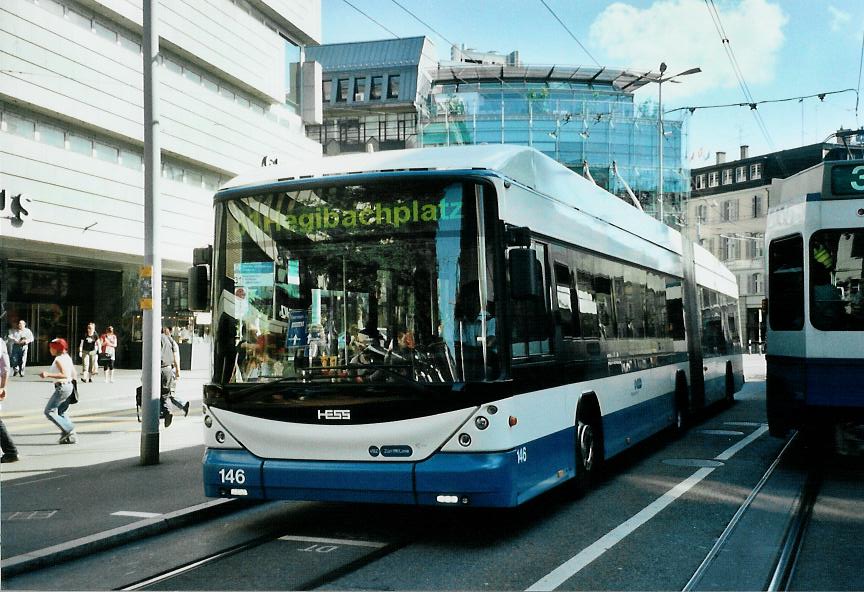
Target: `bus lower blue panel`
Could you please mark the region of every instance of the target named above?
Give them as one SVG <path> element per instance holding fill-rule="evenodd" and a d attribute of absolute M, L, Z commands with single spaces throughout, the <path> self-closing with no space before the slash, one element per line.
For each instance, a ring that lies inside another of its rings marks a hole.
<path fill-rule="evenodd" d="M 260 499 L 264 498 L 262 471 L 263 461 L 245 450 L 233 450 L 207 449 L 203 458 L 203 472 L 205 495 L 209 497 L 246 497 Z"/>
<path fill-rule="evenodd" d="M 269 499 L 300 499 L 330 501 L 347 501 L 410 504 L 415 504 L 413 482 L 413 463 L 401 462 L 353 462 L 266 460 L 263 468 L 265 493 Z"/>
<path fill-rule="evenodd" d="M 204 456 L 205 494 L 211 497 L 246 497 L 253 498 L 439 505 L 438 495 L 457 496 L 460 504 L 489 507 L 508 507 L 520 504 L 574 475 L 574 429 L 567 429 L 508 451 L 493 453 L 440 453 L 418 463 L 398 462 L 355 462 L 263 460 L 246 451 L 209 449 Z"/>
<path fill-rule="evenodd" d="M 457 496 L 473 506 L 496 507 L 511 507 L 522 503 L 574 475 L 574 454 L 575 438 L 573 429 L 568 429 L 528 443 L 513 450 L 496 453 L 439 453 L 416 465 L 416 487 L 418 504 L 436 504 L 437 495 Z"/>
<path fill-rule="evenodd" d="M 675 414 L 674 393 L 669 393 L 607 415 L 603 417 L 603 424 L 605 451 L 606 458 L 610 458 L 646 438 L 671 425 Z"/>

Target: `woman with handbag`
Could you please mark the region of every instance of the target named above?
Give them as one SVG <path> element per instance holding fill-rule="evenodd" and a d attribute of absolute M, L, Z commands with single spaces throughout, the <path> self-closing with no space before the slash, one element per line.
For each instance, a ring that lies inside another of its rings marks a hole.
<path fill-rule="evenodd" d="M 105 376 L 105 382 L 113 382 L 114 363 L 118 342 L 116 334 L 114 333 L 113 326 L 108 325 L 105 333 L 101 336 L 100 341 L 99 364 L 103 367 Z"/>
<path fill-rule="evenodd" d="M 49 344 L 49 351 L 55 358 L 50 370 L 39 373 L 41 378 L 51 378 L 54 382 L 54 391 L 44 409 L 45 416 L 61 430 L 60 444 L 75 444 L 77 440 L 74 424 L 65 414 L 72 401 L 73 390 L 77 385 L 77 373 L 73 360 L 69 355 L 67 342 L 61 338 L 55 338 Z"/>

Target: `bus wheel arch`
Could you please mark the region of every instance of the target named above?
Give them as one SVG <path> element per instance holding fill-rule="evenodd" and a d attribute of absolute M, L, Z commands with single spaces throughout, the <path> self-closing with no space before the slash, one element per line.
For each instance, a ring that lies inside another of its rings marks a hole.
<path fill-rule="evenodd" d="M 583 393 L 577 406 L 575 421 L 575 447 L 574 445 L 576 475 L 574 480 L 576 492 L 582 495 L 597 478 L 604 460 L 602 420 L 602 415 L 596 394 L 592 391 Z"/>

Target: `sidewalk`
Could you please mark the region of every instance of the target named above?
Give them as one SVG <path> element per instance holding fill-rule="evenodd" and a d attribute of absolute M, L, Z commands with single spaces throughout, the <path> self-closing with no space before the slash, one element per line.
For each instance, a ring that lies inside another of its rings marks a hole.
<path fill-rule="evenodd" d="M 44 367 L 31 367 L 25 377 L 9 378 L 7 398 L 0 414 L 19 451 L 20 462 L 0 465 L 0 525 L 2 532 L 0 569 L 7 577 L 81 552 L 85 545 L 127 541 L 178 522 L 231 505 L 204 497 L 201 481 L 201 458 L 204 450 L 201 405 L 202 386 L 208 377 L 205 371 L 183 371 L 177 387 L 177 397 L 191 402 L 189 417 L 174 407 L 174 421 L 167 430 L 160 421 L 160 464 L 151 466 L 140 465 L 140 429 L 135 410 L 135 388 L 140 385 L 140 370 L 115 370 L 114 383 L 105 383 L 101 374 L 91 382 L 79 384 L 80 401 L 68 411 L 78 434 L 78 445 L 58 445 L 59 431 L 42 413 L 53 388 L 50 381 L 37 378 Z"/>

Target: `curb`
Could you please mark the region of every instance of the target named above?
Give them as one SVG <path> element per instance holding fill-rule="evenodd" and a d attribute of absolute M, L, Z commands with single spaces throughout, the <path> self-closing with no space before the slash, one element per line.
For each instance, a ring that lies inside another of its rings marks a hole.
<path fill-rule="evenodd" d="M 233 498 L 229 499 L 218 499 L 126 525 L 19 555 L 0 562 L 0 572 L 5 579 L 48 566 L 78 558 L 115 547 L 143 538 L 162 533 L 191 524 L 235 511 L 250 504 L 247 500 Z"/>

